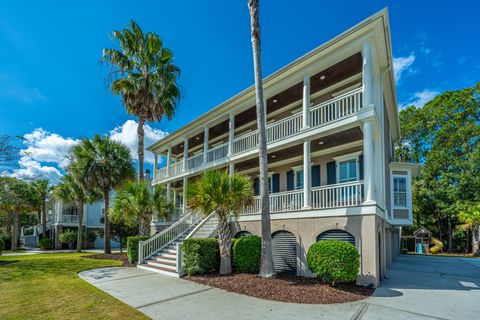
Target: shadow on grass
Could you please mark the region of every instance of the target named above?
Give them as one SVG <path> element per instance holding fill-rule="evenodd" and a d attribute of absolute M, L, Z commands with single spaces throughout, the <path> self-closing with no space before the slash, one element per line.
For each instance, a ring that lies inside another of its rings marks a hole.
<path fill-rule="evenodd" d="M 2 266 L 6 266 L 12 264 L 20 262 L 19 260 L 8 260 L 4 261 L 0 261 L 0 267 Z"/>

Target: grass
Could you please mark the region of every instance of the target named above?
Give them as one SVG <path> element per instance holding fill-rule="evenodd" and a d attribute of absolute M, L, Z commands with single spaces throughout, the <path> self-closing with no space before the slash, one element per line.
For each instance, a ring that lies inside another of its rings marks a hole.
<path fill-rule="evenodd" d="M 122 262 L 110 260 L 97 260 L 82 258 L 87 253 L 65 253 L 61 254 L 49 254 L 0 257 L 0 319 L 129 319 L 149 319 L 145 315 L 89 284 L 78 277 L 77 272 L 89 269 L 114 266 L 120 266 Z"/>

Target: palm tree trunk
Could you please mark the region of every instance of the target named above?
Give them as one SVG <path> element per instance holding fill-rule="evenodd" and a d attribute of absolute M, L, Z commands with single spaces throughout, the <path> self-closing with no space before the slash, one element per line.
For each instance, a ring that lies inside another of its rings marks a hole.
<path fill-rule="evenodd" d="M 450 216 L 447 216 L 447 224 L 448 242 L 448 249 L 447 249 L 449 253 L 453 251 L 453 233 L 451 220 Z"/>
<path fill-rule="evenodd" d="M 14 212 L 13 215 L 13 232 L 11 240 L 11 249 L 12 251 L 16 251 L 18 249 L 17 245 L 19 234 L 19 214 L 18 212 Z"/>
<path fill-rule="evenodd" d="M 224 212 L 217 212 L 218 216 L 219 228 L 219 236 L 220 258 L 220 275 L 230 274 L 232 272 L 231 255 L 231 246 L 232 242 L 231 237 L 231 233 L 228 219 L 228 215 Z"/>
<path fill-rule="evenodd" d="M 144 116 L 140 115 L 138 121 L 137 133 L 138 139 L 137 154 L 138 152 L 138 173 L 139 181 L 142 181 L 144 177 L 144 126 L 145 120 Z"/>
<path fill-rule="evenodd" d="M 38 225 L 42 224 L 41 223 L 41 212 L 42 212 L 41 208 L 38 208 L 37 215 L 38 221 Z"/>
<path fill-rule="evenodd" d="M 13 238 L 12 231 L 12 222 L 13 216 L 7 216 L 6 221 L 6 230 L 7 236 L 11 239 Z"/>
<path fill-rule="evenodd" d="M 46 204 L 45 199 L 42 199 L 42 236 L 45 236 L 46 232 L 46 227 L 47 223 L 46 220 L 47 219 L 46 212 Z"/>
<path fill-rule="evenodd" d="M 474 225 L 471 231 L 472 237 L 472 252 L 475 256 L 479 256 L 480 254 L 480 225 Z"/>
<path fill-rule="evenodd" d="M 109 190 L 104 190 L 103 194 L 104 202 L 104 250 L 104 254 L 110 254 L 111 252 L 110 237 L 110 228 L 109 215 L 108 217 L 109 211 Z"/>
<path fill-rule="evenodd" d="M 274 276 L 273 259 L 271 241 L 270 213 L 269 206 L 268 177 L 268 168 L 267 151 L 265 111 L 263 92 L 261 60 L 260 24 L 259 23 L 259 0 L 248 0 L 251 22 L 251 36 L 253 55 L 255 80 L 256 98 L 256 103 L 257 123 L 259 135 L 259 165 L 260 175 L 259 179 L 260 187 L 262 226 L 262 250 L 261 257 L 260 276 L 265 277 L 270 277 Z"/>
<path fill-rule="evenodd" d="M 78 223 L 77 242 L 77 252 L 81 252 L 83 243 L 83 226 L 84 206 L 84 202 L 82 201 L 77 201 L 78 213 Z"/>

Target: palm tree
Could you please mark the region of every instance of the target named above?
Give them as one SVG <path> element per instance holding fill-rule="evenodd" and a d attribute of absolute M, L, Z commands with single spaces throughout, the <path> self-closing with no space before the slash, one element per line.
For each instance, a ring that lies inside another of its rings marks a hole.
<path fill-rule="evenodd" d="M 66 202 L 70 202 L 75 201 L 78 209 L 78 221 L 77 244 L 77 252 L 81 252 L 82 248 L 83 230 L 82 231 L 83 224 L 84 210 L 84 206 L 87 201 L 87 194 L 84 188 L 80 183 L 73 173 L 68 173 L 62 177 L 60 183 L 53 188 L 53 194 L 58 198 Z"/>
<path fill-rule="evenodd" d="M 97 134 L 92 140 L 84 138 L 79 144 L 71 148 L 71 155 L 72 161 L 70 165 L 69 170 L 74 173 L 78 180 L 86 189 L 89 192 L 97 189 L 101 191 L 104 202 L 104 254 L 111 254 L 110 237 L 109 209 L 110 205 L 110 193 L 114 188 L 118 188 L 135 175 L 130 152 L 127 146 L 123 144 Z"/>
<path fill-rule="evenodd" d="M 472 206 L 468 209 L 460 212 L 458 215 L 459 220 L 463 223 L 463 229 L 472 231 L 472 251 L 476 256 L 480 255 L 480 204 Z"/>
<path fill-rule="evenodd" d="M 112 70 L 108 79 L 111 83 L 110 89 L 114 94 L 122 96 L 122 101 L 129 114 L 138 117 L 138 126 L 137 130 L 138 140 L 138 168 L 139 180 L 143 180 L 144 154 L 144 131 L 143 126 L 146 121 L 160 121 L 165 117 L 170 120 L 174 114 L 181 95 L 177 80 L 180 71 L 178 67 L 173 64 L 173 54 L 168 48 L 164 47 L 161 39 L 157 34 L 150 32 L 144 33 L 136 22 L 130 21 L 130 29 L 115 31 L 111 35 L 119 42 L 120 50 L 112 49 L 104 49 L 101 60 L 111 66 Z"/>
<path fill-rule="evenodd" d="M 269 204 L 268 177 L 268 160 L 266 134 L 265 108 L 264 103 L 262 78 L 261 57 L 261 49 L 259 15 L 259 0 L 248 0 L 248 5 L 250 13 L 251 27 L 251 38 L 253 54 L 255 82 L 256 101 L 257 124 L 259 136 L 259 181 L 261 204 L 261 214 L 262 242 L 260 276 L 265 277 L 271 277 L 275 275 L 273 264 L 273 258 L 271 240 L 270 211 Z"/>
<path fill-rule="evenodd" d="M 40 206 L 41 207 L 37 209 L 42 211 L 41 212 L 42 234 L 45 234 L 46 230 L 46 222 L 47 218 L 46 213 L 46 200 L 52 188 L 49 184 L 49 180 L 47 179 L 39 179 L 34 181 L 33 182 L 33 188 L 35 192 L 36 196 L 35 198 L 36 198 Z"/>
<path fill-rule="evenodd" d="M 253 190 L 251 181 L 249 177 L 238 174 L 229 175 L 228 171 L 223 170 L 221 171 L 207 171 L 198 179 L 188 186 L 187 193 L 187 197 L 189 205 L 192 210 L 200 212 L 206 216 L 215 211 L 218 217 L 219 231 L 220 261 L 220 274 L 228 274 L 232 272 L 231 261 L 231 246 L 232 242 L 229 222 L 231 213 L 236 217 L 239 210 L 245 205 L 250 204 L 253 200 Z"/>

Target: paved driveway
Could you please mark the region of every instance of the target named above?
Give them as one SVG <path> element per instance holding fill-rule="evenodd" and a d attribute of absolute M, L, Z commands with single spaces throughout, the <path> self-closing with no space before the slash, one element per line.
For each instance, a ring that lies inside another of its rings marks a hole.
<path fill-rule="evenodd" d="M 480 314 L 480 259 L 413 256 L 400 256 L 390 271 L 389 278 L 383 281 L 381 287 L 375 291 L 374 296 L 359 302 L 330 305 L 313 305 L 291 304 L 262 300 L 233 293 L 135 268 L 108 268 L 85 271 L 78 274 L 85 280 L 155 319 L 240 319 L 244 320 L 253 319 L 387 319 L 478 319 Z"/>

